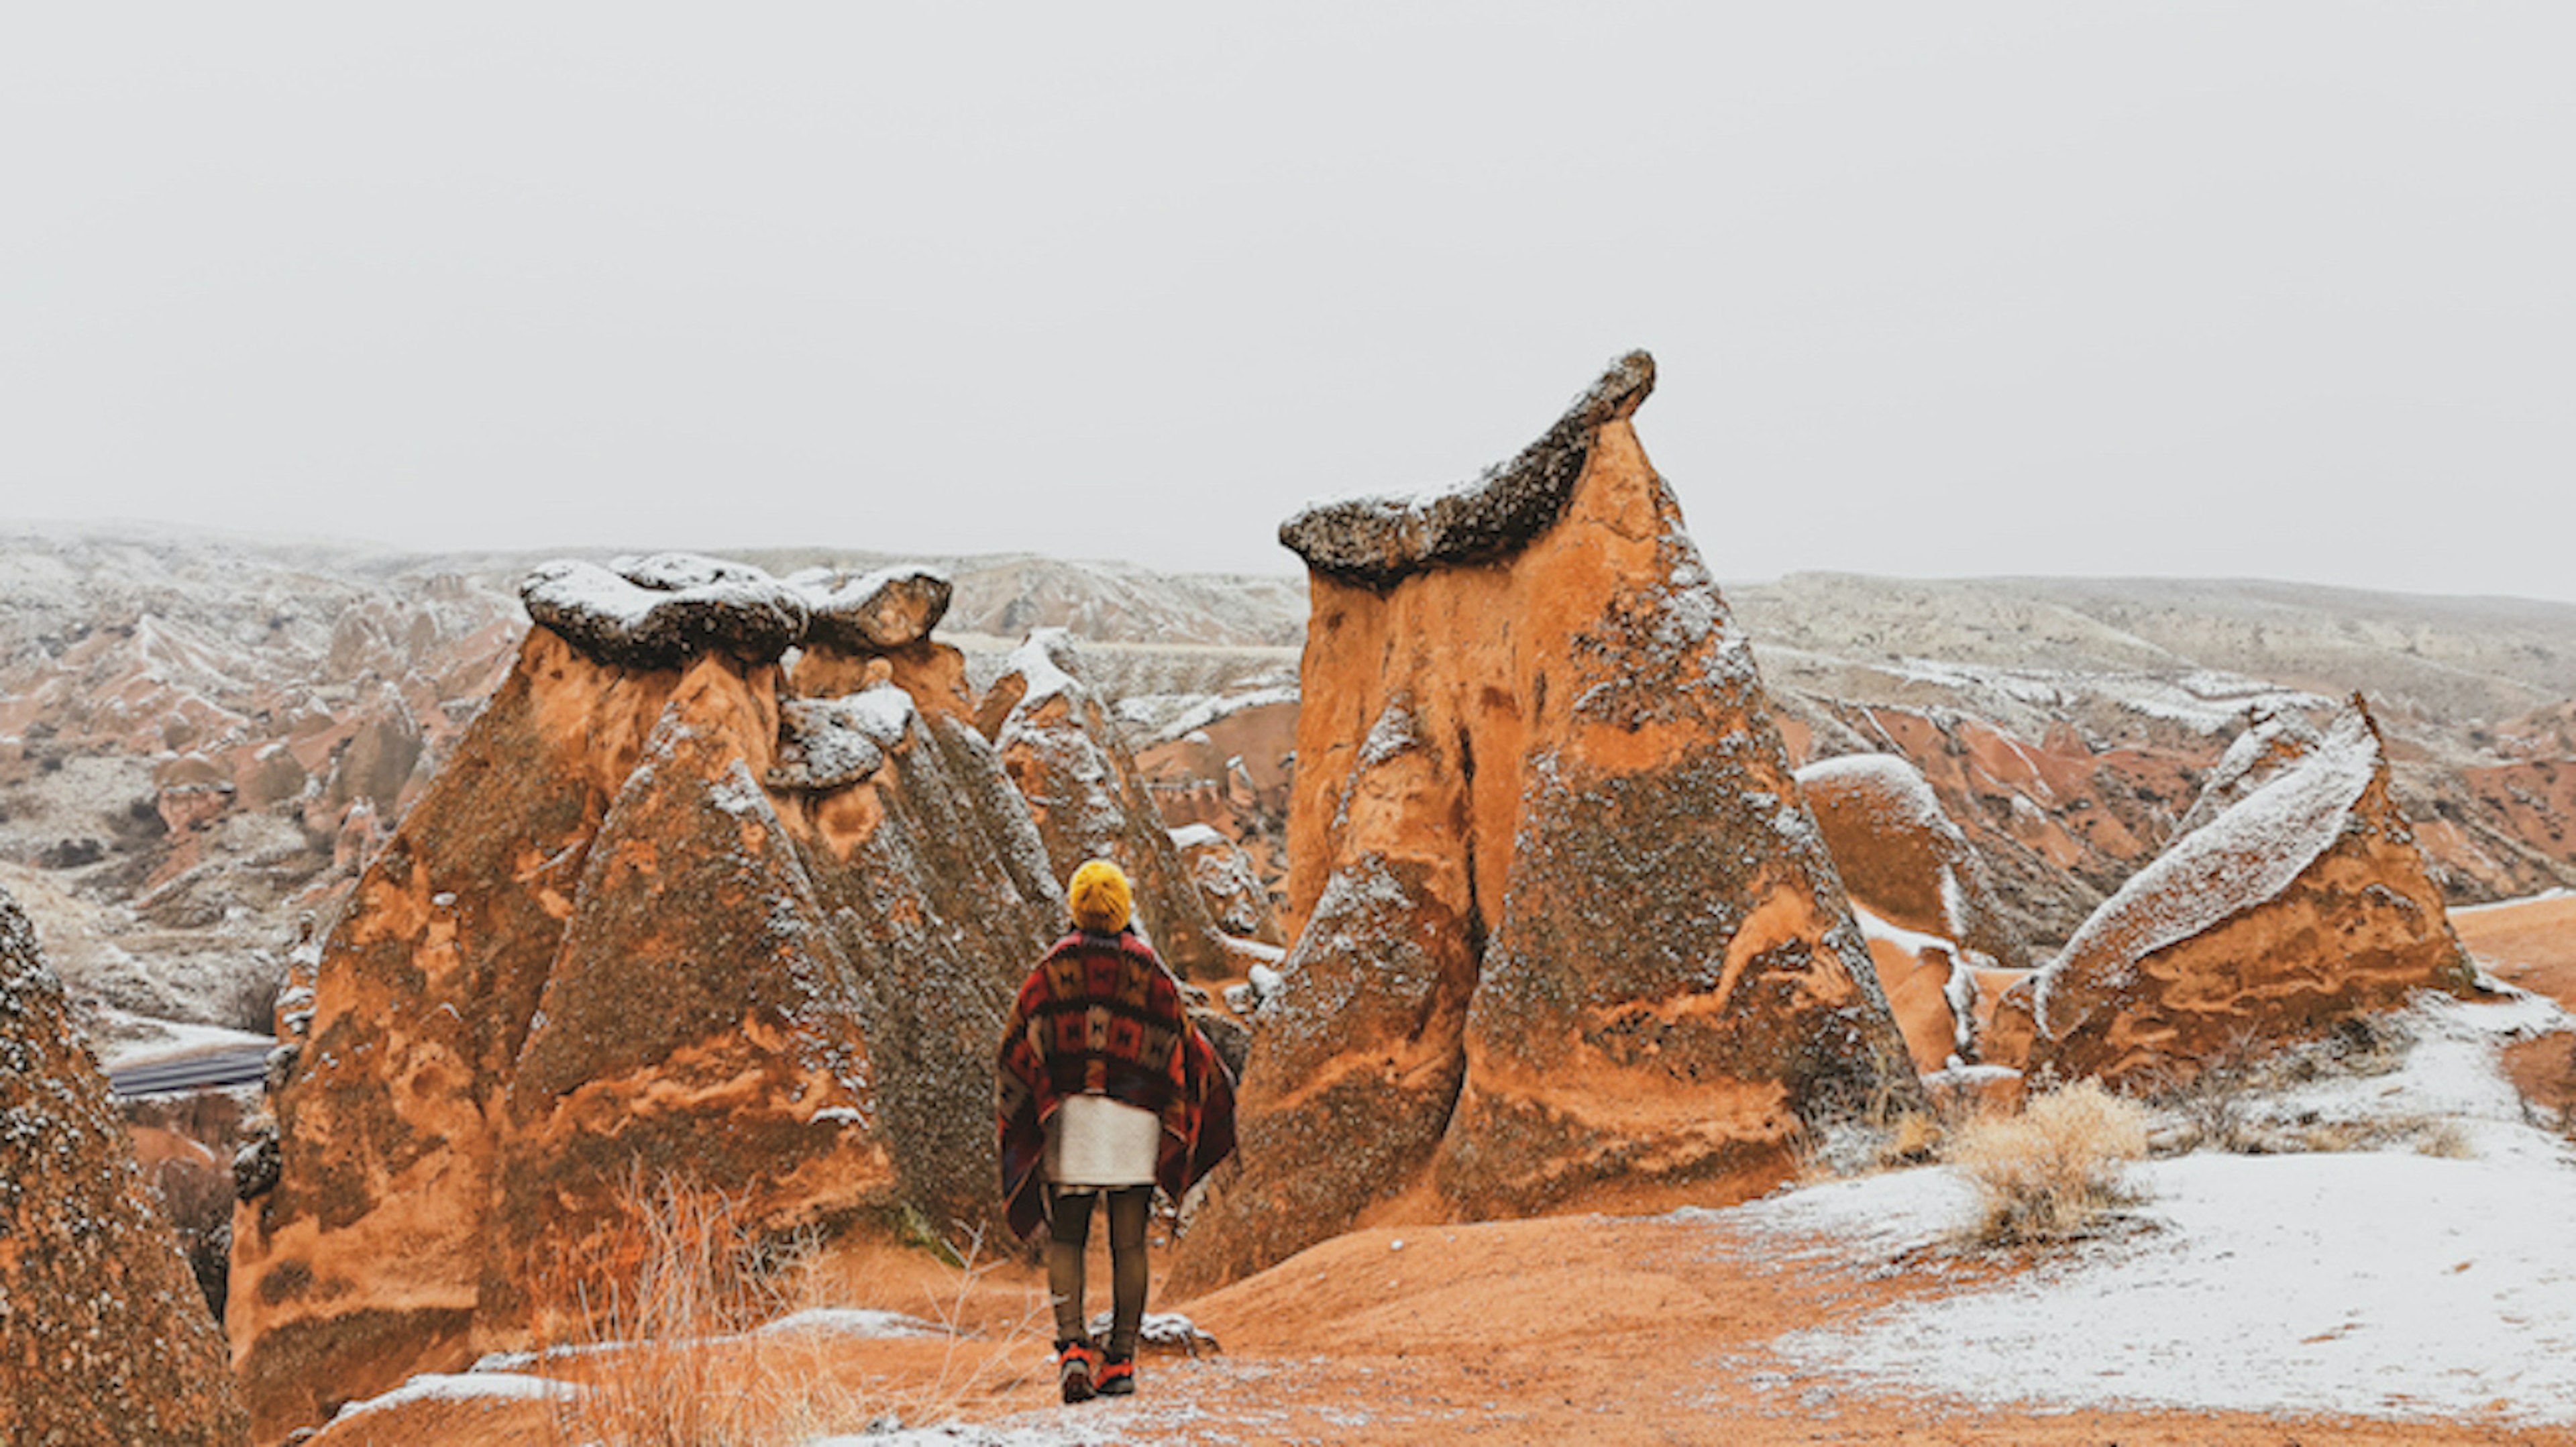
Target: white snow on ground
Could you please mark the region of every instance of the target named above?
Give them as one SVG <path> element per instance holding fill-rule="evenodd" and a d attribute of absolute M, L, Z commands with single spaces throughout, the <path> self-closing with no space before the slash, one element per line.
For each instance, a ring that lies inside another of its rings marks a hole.
<path fill-rule="evenodd" d="M 815 1334 L 864 1339 L 883 1339 L 949 1336 L 948 1329 L 920 1318 L 893 1311 L 855 1308 L 818 1308 L 793 1313 L 760 1326 L 754 1334 L 761 1336 Z"/>
<path fill-rule="evenodd" d="M 1103 1409 L 1097 1406 L 1081 1409 L 1060 1409 L 1026 1416 L 1012 1423 L 988 1426 L 958 1425 L 887 1429 L 813 1439 L 806 1447 L 1110 1447 L 1124 1440 L 1114 1426 L 1095 1415 Z"/>
<path fill-rule="evenodd" d="M 2503 1040 L 2576 1024 L 2551 1002 L 2522 995 L 2499 1003 L 2430 1002 L 2406 1013 L 2419 1042 L 2397 1073 L 2327 1081 L 2281 1095 L 2270 1110 L 2289 1119 L 2457 1120 L 2472 1158 L 2434 1158 L 2407 1150 L 2274 1156 L 2199 1154 L 2134 1167 L 2149 1228 L 2081 1245 L 2014 1278 L 1888 1308 L 1843 1328 L 1793 1332 L 1773 1346 L 1799 1368 L 1868 1389 L 2065 1409 L 2152 1407 L 2542 1425 L 2576 1423 L 2576 1171 L 2576 1149 L 2529 1123 L 2494 1060 Z M 1883 1263 L 1942 1244 L 1974 1215 L 1974 1192 L 1946 1168 L 1926 1168 L 1798 1191 L 1704 1218 L 1753 1224 L 1795 1256 Z"/>
<path fill-rule="evenodd" d="M 579 1394 L 580 1389 L 571 1384 L 544 1378 L 496 1372 L 453 1375 L 425 1374 L 410 1378 L 400 1386 L 379 1396 L 346 1405 L 335 1417 L 336 1421 L 423 1401 L 439 1400 L 454 1401 L 481 1400 L 511 1401 L 568 1398 Z"/>

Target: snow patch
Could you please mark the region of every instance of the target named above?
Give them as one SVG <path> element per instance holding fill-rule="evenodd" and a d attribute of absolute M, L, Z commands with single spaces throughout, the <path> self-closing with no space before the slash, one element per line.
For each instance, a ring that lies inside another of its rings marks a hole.
<path fill-rule="evenodd" d="M 581 1395 L 582 1389 L 573 1384 L 550 1379 L 499 1372 L 476 1371 L 468 1374 L 426 1374 L 413 1377 L 393 1390 L 376 1397 L 345 1405 L 332 1420 L 336 1422 L 417 1403 L 434 1401 L 451 1402 L 479 1401 L 500 1402 L 571 1400 Z"/>
<path fill-rule="evenodd" d="M 2559 1137 L 2527 1124 L 2495 1058 L 2504 1041 L 2576 1025 L 2554 1002 L 2518 994 L 2494 1004 L 2429 997 L 2402 1017 L 2417 1043 L 2395 1074 L 2325 1080 L 2266 1101 L 2271 1111 L 2391 1122 L 2446 1117 L 2474 1131 L 2476 1159 L 2435 1158 L 2408 1150 L 2304 1155 L 2192 1155 L 2133 1167 L 2152 1229 L 2086 1244 L 2019 1274 L 1888 1307 L 1846 1326 L 1788 1333 L 1772 1349 L 1808 1373 L 1845 1379 L 1864 1389 L 2060 1410 L 2131 1408 L 2456 1420 L 2528 1427 L 2576 1423 L 2576 1236 L 2563 1227 L 2576 1211 L 2576 1156 Z M 1976 1193 L 1948 1167 L 1931 1167 L 1803 1189 L 1726 1211 L 1680 1211 L 1674 1218 L 1749 1226 L 1787 1261 L 1862 1261 L 1888 1271 L 1952 1238 L 1977 1212 Z"/>
<path fill-rule="evenodd" d="M 952 1334 L 938 1325 L 907 1314 L 892 1311 L 855 1308 L 819 1308 L 800 1311 L 762 1325 L 753 1332 L 754 1336 L 817 1335 L 872 1340 L 940 1337 Z"/>

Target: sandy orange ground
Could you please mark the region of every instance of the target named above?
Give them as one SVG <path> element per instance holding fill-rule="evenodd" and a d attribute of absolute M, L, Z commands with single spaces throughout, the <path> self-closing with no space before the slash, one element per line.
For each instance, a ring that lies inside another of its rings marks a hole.
<path fill-rule="evenodd" d="M 984 1422 L 1025 1413 L 1110 1425 L 1127 1441 L 1181 1444 L 1475 1443 L 1480 1444 L 2031 1444 L 2035 1447 L 2286 1447 L 2290 1444 L 2576 1443 L 2576 1433 L 2466 1424 L 2393 1424 L 2153 1411 L 2042 1413 L 1875 1395 L 1787 1367 L 1765 1345 L 1786 1330 L 1846 1321 L 1879 1306 L 2015 1268 L 1931 1256 L 1873 1280 L 1841 1268 L 1775 1264 L 1775 1253 L 1722 1227 L 1665 1220 L 1571 1217 L 1471 1226 L 1365 1231 L 1327 1243 L 1247 1282 L 1179 1306 L 1223 1344 L 1218 1356 L 1148 1355 L 1136 1399 L 1054 1407 L 1037 1273 L 1019 1264 L 983 1275 L 960 1296 L 955 1272 L 879 1252 L 845 1276 L 845 1287 L 867 1285 L 864 1304 L 931 1313 L 934 1300 L 984 1337 L 946 1342 L 838 1342 L 786 1371 L 799 1391 L 839 1392 L 838 1418 L 805 1428 L 859 1432 L 876 1411 Z M 380 1447 L 431 1441 L 482 1447 L 546 1447 L 556 1441 L 539 1406 L 450 1404 L 358 1417 L 319 1437 L 313 1447 Z"/>
<path fill-rule="evenodd" d="M 992 1421 L 1027 1414 L 1104 1424 L 1137 1443 L 1300 1447 L 1304 1444 L 1728 1444 L 2025 1444 L 2029 1447 L 2323 1447 L 2327 1444 L 2576 1444 L 2576 1432 L 2462 1423 L 2390 1423 L 2177 1412 L 2043 1412 L 1894 1397 L 1799 1373 L 1767 1350 L 1785 1332 L 1846 1322 L 1882 1306 L 2017 1267 L 1931 1256 L 1889 1274 L 1776 1262 L 1776 1252 L 1721 1227 L 1656 1219 L 1569 1217 L 1469 1226 L 1369 1230 L 1331 1241 L 1257 1277 L 1191 1302 L 1153 1304 L 1188 1312 L 1224 1349 L 1201 1359 L 1148 1354 L 1136 1399 L 1055 1408 L 1039 1273 L 1017 1260 L 969 1279 L 917 1252 L 861 1249 L 833 1262 L 816 1284 L 819 1301 L 911 1311 L 978 1333 L 957 1342 L 836 1342 L 788 1363 L 719 1360 L 719 1379 L 791 1379 L 834 1414 L 806 1429 L 857 1432 L 883 1410 L 914 1424 L 936 1420 Z M 2462 942 L 2498 977 L 2576 1006 L 2576 897 L 2527 901 L 2453 913 Z M 554 1432 L 540 1407 L 442 1404 L 354 1419 L 316 1439 L 312 1447 L 384 1447 L 435 1441 L 469 1447 L 542 1447 L 587 1438 Z M 2576 1092 L 2576 1037 L 2556 1035 L 2516 1045 L 2508 1066 L 2538 1100 L 2560 1080 Z M 1095 1305 L 1108 1280 L 1105 1256 L 1093 1266 Z"/>
<path fill-rule="evenodd" d="M 2551 997 L 2576 1010 L 2576 894 L 2512 902 L 2451 911 L 2451 921 L 2462 942 L 2476 958 L 2501 980 Z"/>

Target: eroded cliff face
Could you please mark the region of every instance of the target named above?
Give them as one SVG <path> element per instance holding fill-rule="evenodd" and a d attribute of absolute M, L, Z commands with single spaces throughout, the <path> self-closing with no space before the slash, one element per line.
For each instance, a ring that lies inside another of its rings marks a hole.
<path fill-rule="evenodd" d="M 325 943 L 304 1036 L 276 1094 L 276 1168 L 237 1210 L 228 1324 L 258 1430 L 270 1437 L 403 1379 L 525 1341 L 623 1224 L 630 1195 L 668 1173 L 737 1198 L 754 1229 L 839 1228 L 906 1204 L 939 1221 L 990 1214 L 990 1053 L 1008 996 L 1062 907 L 1034 834 L 989 748 L 954 714 L 927 712 L 885 679 L 840 697 L 802 697 L 777 660 L 810 631 L 814 595 L 740 565 L 667 555 L 620 566 L 554 565 L 530 579 L 531 632 L 507 681 L 361 881 L 350 911 Z"/>
<path fill-rule="evenodd" d="M 1416 499 L 1365 499 L 1302 513 L 1281 531 L 1313 570 L 1290 832 L 1289 915 L 1303 923 L 1278 996 L 1263 1007 L 1242 1099 L 1242 1165 L 1216 1187 L 1175 1269 L 1183 1286 L 1227 1280 L 1366 1220 L 1447 1219 L 1736 1199 L 1780 1180 L 1802 1118 L 1846 1091 L 1914 1088 L 1906 1054 L 1813 821 L 1802 805 L 1746 647 L 1627 421 L 1653 383 L 1650 358 L 1623 358 L 1537 445 L 1469 485 Z"/>
<path fill-rule="evenodd" d="M 2162 1070 L 2187 1072 L 2249 1036 L 2266 1041 L 2314 1036 L 2338 1020 L 2399 1004 L 2417 990 L 2469 990 L 2474 978 L 2406 820 L 2394 804 L 2379 731 L 2359 697 L 2321 732 L 2284 719 L 2250 729 L 2213 774 L 2208 807 L 2191 811 L 2198 824 L 2098 910 L 2051 965 L 2005 998 L 1989 1043 L 1988 1059 L 2065 1079 L 2099 1077 L 2117 1083 Z"/>
<path fill-rule="evenodd" d="M 135 1145 L 111 1104 L 107 1082 L 69 1019 L 61 986 L 44 964 L 33 929 L 11 896 L 0 891 L 0 1309 L 0 1441 L 68 1447 L 121 1447 L 139 1441 L 182 1447 L 236 1447 L 249 1441 L 248 1424 L 225 1361 L 223 1339 L 137 1162 Z"/>

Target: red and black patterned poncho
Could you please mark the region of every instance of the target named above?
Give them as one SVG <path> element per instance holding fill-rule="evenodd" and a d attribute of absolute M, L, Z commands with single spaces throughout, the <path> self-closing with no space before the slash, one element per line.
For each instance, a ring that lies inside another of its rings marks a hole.
<path fill-rule="evenodd" d="M 1212 1047 L 1189 1020 L 1177 985 L 1147 945 L 1130 931 L 1114 936 L 1077 932 L 1057 942 L 1033 970 L 1018 995 L 999 1052 L 998 1103 L 1002 1184 L 1011 1226 L 1022 1238 L 1035 1234 L 1044 1220 L 1042 1169 L 1046 1126 L 1065 1097 L 1091 1091 L 1158 1114 L 1163 1124 L 1156 1183 L 1175 1200 L 1229 1154 L 1235 1145 L 1233 1082 Z"/>

